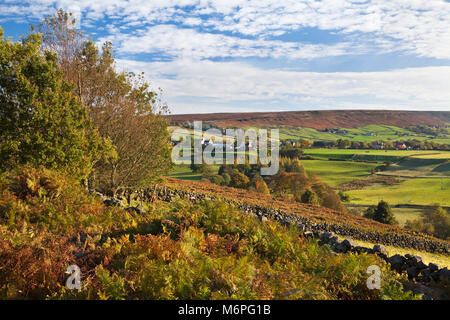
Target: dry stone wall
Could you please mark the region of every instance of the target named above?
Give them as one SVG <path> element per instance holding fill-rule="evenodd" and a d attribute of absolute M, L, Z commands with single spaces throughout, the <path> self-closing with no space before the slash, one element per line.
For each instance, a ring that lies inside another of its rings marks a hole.
<path fill-rule="evenodd" d="M 434 263 L 424 264 L 421 257 L 407 254 L 403 256 L 398 254 L 388 257 L 386 250 L 380 245 L 375 245 L 371 248 L 356 245 L 349 239 L 340 240 L 336 235 L 361 240 L 404 248 L 408 248 L 435 253 L 450 254 L 450 249 L 448 243 L 402 235 L 392 234 L 383 234 L 335 224 L 319 223 L 314 222 L 310 219 L 291 213 L 276 209 L 241 203 L 228 199 L 221 199 L 236 207 L 245 213 L 256 217 L 262 221 L 272 219 L 284 225 L 295 224 L 306 238 L 314 238 L 319 239 L 319 245 L 329 245 L 334 252 L 341 253 L 352 252 L 376 254 L 391 265 L 392 269 L 400 273 L 406 272 L 409 279 L 422 282 L 439 281 L 450 278 L 450 269 L 440 267 Z M 157 199 L 168 202 L 177 197 L 196 203 L 205 200 L 215 200 L 219 197 L 200 193 L 169 188 L 164 186 L 153 186 L 140 193 L 143 200 L 151 202 Z M 140 214 L 141 210 L 136 207 L 124 207 L 120 199 L 108 198 L 98 193 L 106 205 L 123 207 L 128 211 L 133 211 Z"/>

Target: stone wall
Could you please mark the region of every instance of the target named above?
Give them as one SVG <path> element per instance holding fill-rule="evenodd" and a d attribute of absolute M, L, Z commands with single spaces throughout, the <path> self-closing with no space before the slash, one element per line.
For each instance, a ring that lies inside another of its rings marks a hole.
<path fill-rule="evenodd" d="M 402 235 L 394 233 L 383 233 L 372 231 L 363 230 L 349 226 L 336 224 L 322 223 L 317 223 L 308 218 L 302 217 L 296 214 L 270 208 L 254 205 L 250 205 L 227 199 L 221 199 L 235 206 L 245 213 L 258 217 L 260 219 L 272 219 L 284 224 L 296 224 L 300 230 L 304 231 L 319 232 L 333 232 L 338 235 L 364 241 L 415 250 L 450 255 L 450 244 L 447 242 L 415 237 L 408 235 Z M 183 190 L 169 188 L 164 186 L 153 186 L 143 191 L 143 201 L 151 201 L 156 198 L 163 201 L 169 201 L 176 196 L 194 202 L 198 202 L 207 199 L 213 200 L 219 198 L 215 196 Z"/>
<path fill-rule="evenodd" d="M 306 238 L 315 238 L 319 240 L 319 245 L 329 245 L 332 250 L 337 253 L 353 252 L 375 254 L 390 264 L 392 269 L 400 273 L 406 272 L 409 279 L 422 282 L 439 281 L 450 278 L 450 269 L 440 267 L 434 263 L 424 264 L 421 257 L 407 254 L 403 256 L 398 254 L 388 257 L 386 250 L 382 246 L 377 244 L 370 248 L 356 245 L 350 240 L 341 240 L 335 235 L 376 243 L 380 243 L 405 248 L 411 248 L 422 251 L 449 254 L 450 252 L 448 243 L 412 237 L 412 236 L 392 234 L 383 234 L 335 224 L 316 223 L 309 219 L 296 214 L 270 208 L 240 203 L 229 199 L 222 199 L 245 213 L 256 217 L 262 221 L 272 219 L 284 225 L 295 224 Z M 140 195 L 143 201 L 151 202 L 158 200 L 169 202 L 176 196 L 194 203 L 206 200 L 214 200 L 219 198 L 211 195 L 164 187 L 153 186 L 143 191 Z M 138 207 L 124 207 L 120 199 L 109 198 L 97 193 L 104 201 L 105 205 L 123 207 L 128 211 L 132 210 L 140 215 L 141 211 Z"/>

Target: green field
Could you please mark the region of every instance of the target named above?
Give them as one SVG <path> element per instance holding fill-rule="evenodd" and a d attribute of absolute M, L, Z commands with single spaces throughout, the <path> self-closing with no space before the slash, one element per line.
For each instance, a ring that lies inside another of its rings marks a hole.
<path fill-rule="evenodd" d="M 401 183 L 390 186 L 379 184 L 375 184 L 367 187 L 361 190 L 354 190 L 346 192 L 350 195 L 352 203 L 361 204 L 366 204 L 371 205 L 376 204 L 381 200 L 386 200 L 390 205 L 403 204 L 432 205 L 437 203 L 444 206 L 450 206 L 450 178 L 444 179 L 441 187 L 441 179 L 434 179 L 430 178 L 426 179 L 416 179 L 407 179 Z"/>
<path fill-rule="evenodd" d="M 369 125 L 354 129 L 340 128 L 339 129 L 347 133 L 336 133 L 326 132 L 308 127 L 288 126 L 283 125 L 274 127 L 270 126 L 266 128 L 275 128 L 279 129 L 279 136 L 281 140 L 290 139 L 296 140 L 301 139 L 307 139 L 311 141 L 334 141 L 340 139 L 346 139 L 351 141 L 364 142 L 384 141 L 409 140 L 415 139 L 421 141 L 430 141 L 442 144 L 450 144 L 450 134 L 443 134 L 439 136 L 432 136 L 424 134 L 420 134 L 403 128 L 385 125 Z M 243 129 L 260 129 L 257 127 L 248 126 Z M 170 126 L 169 131 L 175 130 L 176 126 Z M 188 128 L 188 131 L 192 133 L 194 131 Z"/>
<path fill-rule="evenodd" d="M 382 140 L 386 141 L 407 140 L 414 139 L 422 141 L 430 141 L 442 144 L 450 144 L 450 134 L 443 134 L 437 137 L 424 134 L 420 134 L 403 128 L 385 125 L 370 125 L 354 129 L 338 128 L 341 130 L 345 130 L 347 132 L 339 134 L 321 131 L 311 128 L 291 126 L 277 126 L 280 130 L 280 139 L 306 139 L 314 141 L 334 141 L 340 139 L 346 139 L 351 141 L 366 142 L 370 142 Z"/>
<path fill-rule="evenodd" d="M 329 159 L 356 160 L 375 161 L 379 162 L 388 161 L 394 162 L 406 157 L 422 157 L 429 158 L 450 159 L 450 151 L 410 150 L 376 150 L 354 149 L 336 149 L 332 148 L 328 149 L 324 148 L 312 148 L 304 150 L 304 154 L 319 159 Z"/>
<path fill-rule="evenodd" d="M 197 181 L 201 179 L 202 175 L 201 173 L 195 173 L 190 169 L 189 165 L 175 165 L 172 169 L 167 176 L 174 178 L 185 180 Z"/>
<path fill-rule="evenodd" d="M 369 163 L 349 161 L 308 160 L 307 160 L 302 160 L 301 162 L 305 168 L 308 174 L 316 174 L 321 180 L 330 185 L 334 186 L 355 180 L 363 178 L 371 174 L 371 170 L 379 165 L 375 163 Z"/>
<path fill-rule="evenodd" d="M 390 175 L 394 175 L 406 177 L 450 177 L 450 160 L 446 159 L 430 158 L 423 158 L 409 157 L 411 158 L 402 159 L 397 163 L 393 164 L 386 170 L 379 174 Z"/>
<path fill-rule="evenodd" d="M 392 165 L 385 171 L 379 172 L 377 174 L 403 177 L 400 183 L 388 186 L 383 184 L 376 184 L 370 185 L 360 190 L 347 191 L 351 198 L 351 203 L 369 205 L 376 204 L 380 200 L 388 201 L 391 205 L 406 204 L 432 205 L 438 203 L 444 206 L 450 206 L 450 151 L 427 151 L 375 150 L 325 149 L 305 149 L 305 155 L 311 156 L 317 160 L 301 160 L 308 174 L 315 174 L 323 181 L 331 186 L 335 186 L 364 178 L 371 175 L 372 170 L 381 165 L 385 161 L 391 161 Z M 186 180 L 201 180 L 202 173 L 193 173 L 187 164 L 173 167 L 168 176 Z M 343 159 L 340 161 L 327 159 Z M 442 184 L 440 177 L 444 177 Z M 214 168 L 218 171 L 218 165 Z M 412 177 L 410 179 L 404 177 Z"/>
<path fill-rule="evenodd" d="M 392 211 L 394 215 L 400 226 L 404 226 L 408 220 L 414 220 L 421 219 L 423 216 L 423 209 L 409 208 L 391 208 Z M 349 212 L 355 214 L 355 212 L 359 214 L 357 215 L 363 216 L 366 211 L 368 207 L 369 206 L 364 206 L 366 207 L 349 207 L 347 208 Z"/>
<path fill-rule="evenodd" d="M 202 177 L 202 173 L 195 173 L 190 169 L 189 165 L 175 165 L 172 169 L 167 176 L 170 177 L 184 180 L 199 181 Z M 217 172 L 219 169 L 220 165 L 212 165 L 212 168 Z"/>

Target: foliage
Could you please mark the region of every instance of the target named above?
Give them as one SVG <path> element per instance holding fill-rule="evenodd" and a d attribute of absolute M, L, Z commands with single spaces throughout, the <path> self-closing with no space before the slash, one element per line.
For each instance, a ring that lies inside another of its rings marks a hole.
<path fill-rule="evenodd" d="M 287 146 L 283 146 L 279 149 L 279 153 L 281 157 L 286 157 L 292 159 L 297 159 L 301 157 L 303 153 L 303 149 L 299 147 Z"/>
<path fill-rule="evenodd" d="M 301 202 L 315 205 L 319 205 L 319 199 L 316 193 L 313 191 L 309 189 L 307 189 L 303 194 L 301 198 Z"/>
<path fill-rule="evenodd" d="M 377 204 L 379 205 L 375 206 L 371 206 L 369 207 L 364 215 L 365 218 L 368 218 L 382 223 L 394 225 L 398 223 L 396 220 L 388 203 L 382 200 Z"/>
<path fill-rule="evenodd" d="M 345 193 L 341 190 L 339 190 L 338 194 L 341 200 L 341 201 L 346 202 L 350 202 L 350 196 L 346 193 Z"/>
<path fill-rule="evenodd" d="M 105 42 L 100 51 L 94 42 L 84 39 L 81 32 L 75 29 L 75 25 L 72 17 L 60 9 L 56 14 L 45 19 L 38 29 L 43 32 L 44 42 L 41 48 L 51 50 L 58 55 L 58 61 L 64 72 L 65 77 L 74 84 L 74 91 L 82 102 L 89 110 L 89 115 L 102 138 L 111 142 L 115 149 L 95 164 L 94 172 L 90 177 L 91 187 L 113 195 L 119 192 L 131 192 L 148 182 L 154 180 L 170 168 L 170 141 L 167 129 L 168 121 L 163 115 L 169 111 L 167 107 L 161 100 L 161 93 L 151 89 L 143 74 L 137 75 L 133 73 L 117 72 L 115 66 L 115 60 L 111 43 Z"/>
<path fill-rule="evenodd" d="M 238 171 L 236 171 L 231 174 L 231 178 L 230 185 L 231 187 L 242 188 L 246 188 L 249 184 L 250 181 L 248 177 L 244 174 Z"/>
<path fill-rule="evenodd" d="M 382 260 L 373 255 L 359 254 L 332 255 L 328 246 L 319 247 L 316 241 L 303 239 L 295 227 L 288 228 L 272 221 L 263 222 L 242 213 L 232 206 L 220 201 L 206 201 L 195 205 L 179 200 L 166 204 L 162 203 L 148 204 L 144 213 L 125 212 L 118 208 L 106 208 L 93 196 L 86 193 L 69 178 L 54 172 L 27 168 L 0 178 L 0 297 L 6 299 L 242 299 L 410 299 L 418 298 L 402 290 L 401 277 L 392 272 Z M 24 198 L 15 181 L 21 181 L 23 175 L 46 178 L 50 186 L 63 186 L 59 196 L 49 198 L 44 194 L 30 193 Z M 69 264 L 76 264 L 81 268 L 82 286 L 80 291 L 67 289 L 64 284 L 68 276 L 64 272 Z M 374 264 L 382 267 L 383 277 L 381 290 L 368 290 L 366 286 L 367 267 Z"/>
<path fill-rule="evenodd" d="M 19 165 L 28 164 L 67 171 L 78 178 L 86 177 L 104 150 L 102 142 L 96 130 L 93 129 L 86 110 L 72 94 L 72 87 L 64 81 L 55 56 L 47 51 L 42 54 L 39 50 L 42 41 L 40 35 L 30 34 L 19 42 L 13 42 L 3 38 L 3 32 L 0 27 L 0 120 L 1 124 L 0 129 L 0 170 L 7 170 L 12 169 Z"/>
<path fill-rule="evenodd" d="M 409 220 L 406 222 L 405 227 L 416 231 L 426 233 L 442 239 L 450 239 L 450 213 L 446 210 L 438 206 L 438 207 L 425 211 L 423 218 L 414 220 L 413 221 Z"/>

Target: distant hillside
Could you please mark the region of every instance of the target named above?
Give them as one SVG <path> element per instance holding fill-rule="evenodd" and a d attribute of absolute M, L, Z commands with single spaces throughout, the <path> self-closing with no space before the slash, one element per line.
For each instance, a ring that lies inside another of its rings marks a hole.
<path fill-rule="evenodd" d="M 335 128 L 358 128 L 364 126 L 373 124 L 382 125 L 390 125 L 400 127 L 405 127 L 413 125 L 443 125 L 450 122 L 450 111 L 397 111 L 375 110 L 328 110 L 326 111 L 299 111 L 277 112 L 237 113 L 186 114 L 174 115 L 169 116 L 172 122 L 179 122 L 199 120 L 213 122 L 222 127 L 266 126 L 275 125 L 286 125 L 307 127 L 316 129 Z"/>

